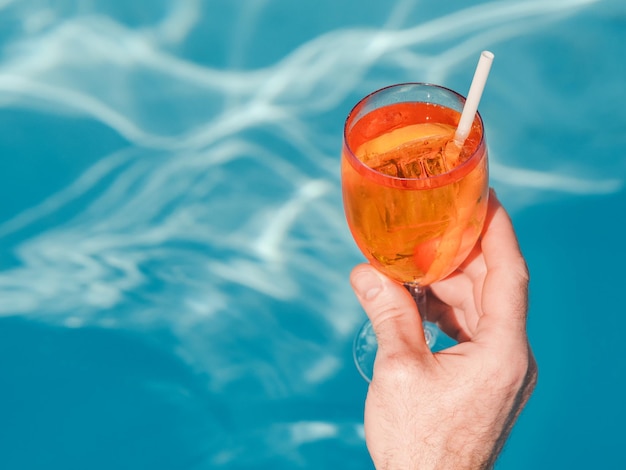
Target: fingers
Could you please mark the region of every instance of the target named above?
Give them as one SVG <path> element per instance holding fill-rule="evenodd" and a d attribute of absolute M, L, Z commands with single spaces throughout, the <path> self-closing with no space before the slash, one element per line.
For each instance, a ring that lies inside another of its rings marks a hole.
<path fill-rule="evenodd" d="M 482 289 L 486 272 L 485 264 L 480 245 L 478 242 L 469 256 L 456 272 L 446 278 L 431 285 L 431 290 L 442 302 L 452 307 L 446 311 L 442 310 L 435 320 L 440 328 L 449 336 L 460 342 L 468 341 L 474 336 L 481 313 L 480 306 Z"/>
<path fill-rule="evenodd" d="M 442 281 L 433 284 L 432 290 L 441 300 L 453 308 L 446 311 L 441 310 L 437 320 L 441 329 L 459 341 L 473 339 L 476 334 L 493 342 L 501 341 L 511 343 L 516 338 L 524 341 L 525 335 L 527 306 L 528 272 L 510 218 L 493 192 L 490 196 L 488 213 L 482 237 L 472 253 L 455 274 Z"/>
<path fill-rule="evenodd" d="M 388 278 L 368 264 L 361 264 L 354 268 L 350 277 L 351 284 L 360 302 L 371 322 L 378 341 L 378 354 L 390 356 L 409 352 L 412 354 L 431 353 L 425 341 L 421 318 L 414 301 L 410 294 L 404 287 Z"/>
<path fill-rule="evenodd" d="M 432 295 L 428 298 L 427 320 L 435 323 L 445 334 L 459 342 L 465 342 L 472 338 L 477 321 L 477 314 L 473 302 L 473 286 L 470 280 L 462 273 L 457 273 L 431 286 Z"/>
<path fill-rule="evenodd" d="M 483 235 L 481 245 L 485 264 L 487 271 L 483 287 L 482 304 L 483 315 L 481 322 L 485 328 L 510 331 L 525 335 L 528 295 L 528 286 L 529 276 L 525 261 L 521 253 L 511 220 L 508 215 L 495 196 L 491 193 L 487 223 Z"/>

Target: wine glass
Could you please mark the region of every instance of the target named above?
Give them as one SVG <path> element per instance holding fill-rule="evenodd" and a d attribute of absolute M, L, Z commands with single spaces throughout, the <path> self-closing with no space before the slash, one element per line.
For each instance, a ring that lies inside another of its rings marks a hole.
<path fill-rule="evenodd" d="M 342 193 L 346 218 L 353 237 L 360 250 L 375 268 L 405 286 L 414 298 L 423 321 L 426 339 L 431 349 L 439 331 L 436 325 L 426 322 L 426 298 L 428 286 L 452 274 L 467 257 L 480 236 L 486 215 L 488 196 L 488 162 L 483 123 L 477 112 L 467 137 L 461 146 L 455 143 L 454 136 L 466 99 L 452 90 L 437 85 L 421 83 L 404 83 L 383 88 L 365 97 L 352 110 L 345 121 L 341 166 Z M 367 381 L 371 380 L 377 344 L 371 325 L 367 320 L 354 341 L 354 358 L 360 372 Z"/>

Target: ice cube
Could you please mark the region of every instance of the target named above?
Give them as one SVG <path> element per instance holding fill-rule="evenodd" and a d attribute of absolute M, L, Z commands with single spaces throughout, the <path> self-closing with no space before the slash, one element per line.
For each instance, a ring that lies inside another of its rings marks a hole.
<path fill-rule="evenodd" d="M 398 177 L 405 178 L 421 178 L 426 176 L 423 166 L 421 158 L 402 158 L 397 162 L 398 172 Z"/>
<path fill-rule="evenodd" d="M 395 177 L 399 176 L 398 173 L 398 169 L 397 165 L 395 161 L 387 161 L 378 166 L 373 168 L 374 170 L 387 175 Z"/>
<path fill-rule="evenodd" d="M 426 172 L 428 176 L 435 176 L 443 174 L 447 172 L 446 166 L 441 153 L 439 153 L 424 159 L 424 165 Z"/>

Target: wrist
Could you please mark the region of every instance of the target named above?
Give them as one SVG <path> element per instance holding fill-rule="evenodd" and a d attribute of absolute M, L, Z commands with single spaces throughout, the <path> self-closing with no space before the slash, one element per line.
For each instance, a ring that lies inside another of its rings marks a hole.
<path fill-rule="evenodd" d="M 406 448 L 395 454 L 387 453 L 383 456 L 379 455 L 374 459 L 375 469 L 381 470 L 487 470 L 492 468 L 497 457 L 497 443 L 477 442 L 470 446 L 467 441 L 467 432 L 459 431 L 457 435 L 463 443 L 449 441 L 435 444 L 427 441 L 420 445 L 412 446 L 408 454 Z M 375 453 L 370 452 L 374 457 Z"/>

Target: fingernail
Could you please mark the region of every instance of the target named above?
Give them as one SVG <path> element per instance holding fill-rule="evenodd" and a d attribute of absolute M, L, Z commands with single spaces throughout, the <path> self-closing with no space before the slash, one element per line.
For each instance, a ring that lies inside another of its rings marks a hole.
<path fill-rule="evenodd" d="M 380 279 L 376 274 L 369 271 L 362 271 L 353 277 L 352 284 L 355 291 L 358 296 L 365 300 L 370 300 L 377 296 L 382 289 L 382 284 Z"/>

